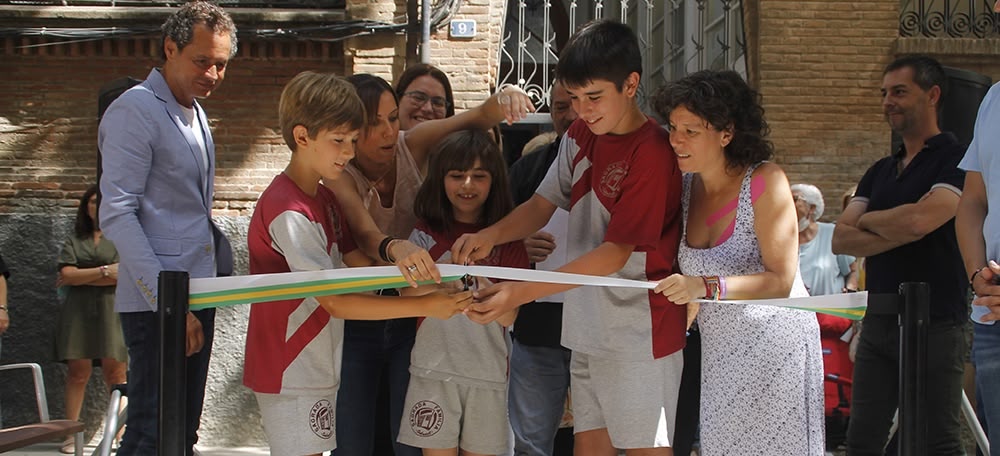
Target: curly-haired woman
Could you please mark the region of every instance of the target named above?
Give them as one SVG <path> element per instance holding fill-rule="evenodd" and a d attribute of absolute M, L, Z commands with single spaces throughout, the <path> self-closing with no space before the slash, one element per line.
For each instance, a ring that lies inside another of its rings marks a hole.
<path fill-rule="evenodd" d="M 798 271 L 797 215 L 786 175 L 777 165 L 766 162 L 774 152 L 759 95 L 737 73 L 729 71 L 701 71 L 665 86 L 654 101 L 657 112 L 668 121 L 671 144 L 684 174 L 682 199 L 684 228 L 678 254 L 681 272 L 662 280 L 656 288 L 678 306 L 698 298 L 744 300 L 808 296 Z M 702 339 L 701 454 L 705 456 L 736 454 L 771 454 L 817 456 L 824 455 L 823 372 L 818 323 L 813 313 L 772 306 L 712 303 L 702 305 L 697 317 Z"/>

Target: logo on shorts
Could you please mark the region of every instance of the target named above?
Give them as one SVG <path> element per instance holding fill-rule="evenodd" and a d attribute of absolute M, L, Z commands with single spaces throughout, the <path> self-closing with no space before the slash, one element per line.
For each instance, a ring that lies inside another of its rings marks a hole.
<path fill-rule="evenodd" d="M 615 198 L 620 194 L 622 182 L 628 172 L 628 164 L 624 161 L 620 161 L 611 164 L 606 168 L 601 178 L 599 187 L 598 188 L 601 195 L 607 198 Z"/>
<path fill-rule="evenodd" d="M 311 409 L 309 415 L 309 423 L 312 430 L 317 436 L 323 439 L 328 439 L 333 436 L 334 422 L 334 414 L 332 410 L 331 403 L 327 400 L 323 399 L 315 403 Z"/>
<path fill-rule="evenodd" d="M 439 432 L 444 422 L 444 416 L 443 411 L 439 405 L 431 401 L 418 401 L 412 408 L 409 415 L 410 424 L 412 429 L 415 434 L 421 437 L 427 437 L 432 436 Z"/>

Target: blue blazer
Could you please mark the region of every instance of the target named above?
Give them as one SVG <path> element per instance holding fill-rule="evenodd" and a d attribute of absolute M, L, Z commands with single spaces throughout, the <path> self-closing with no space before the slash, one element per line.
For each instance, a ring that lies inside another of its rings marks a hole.
<path fill-rule="evenodd" d="M 162 270 L 186 271 L 194 278 L 231 274 L 233 267 L 232 251 L 228 240 L 211 219 L 212 198 L 214 190 L 215 148 L 204 111 L 195 101 L 194 107 L 204 136 L 208 159 L 207 169 L 198 143 L 183 112 L 158 69 L 153 69 L 145 81 L 125 92 L 109 106 L 100 124 L 98 143 L 102 159 L 100 223 L 104 235 L 114 243 L 120 254 L 119 272 L 115 307 L 118 312 L 156 311 L 157 307 L 157 277 Z"/>

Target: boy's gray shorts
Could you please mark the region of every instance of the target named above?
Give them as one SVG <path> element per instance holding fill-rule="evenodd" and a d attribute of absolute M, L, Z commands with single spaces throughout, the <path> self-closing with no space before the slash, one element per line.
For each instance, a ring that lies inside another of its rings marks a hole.
<path fill-rule="evenodd" d="M 411 375 L 406 397 L 397 442 L 419 448 L 444 449 L 457 447 L 470 452 L 484 454 L 503 454 L 509 449 L 509 422 L 507 416 L 507 391 L 465 385 Z"/>
<path fill-rule="evenodd" d="M 336 393 L 323 396 L 307 396 L 255 393 L 272 455 L 303 455 L 320 453 L 336 449 L 336 421 L 335 417 L 336 403 Z"/>
<path fill-rule="evenodd" d="M 572 397 L 575 433 L 606 428 L 614 447 L 620 449 L 672 447 L 678 394 L 683 364 L 683 352 L 679 351 L 657 360 L 623 361 L 593 357 L 574 351 L 570 364 Z"/>

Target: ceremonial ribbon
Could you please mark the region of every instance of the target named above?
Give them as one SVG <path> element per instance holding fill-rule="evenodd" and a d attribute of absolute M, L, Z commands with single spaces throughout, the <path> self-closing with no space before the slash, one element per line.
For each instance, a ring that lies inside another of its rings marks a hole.
<path fill-rule="evenodd" d="M 190 309 L 194 310 L 253 303 L 370 291 L 387 288 L 397 288 L 409 286 L 396 267 L 392 266 L 332 269 L 328 270 L 194 279 L 190 280 Z M 444 282 L 457 280 L 466 275 L 510 280 L 593 286 L 639 288 L 651 290 L 657 285 L 653 282 L 548 271 L 500 267 L 439 264 L 438 269 Z M 694 300 L 701 303 L 713 303 L 776 306 L 830 314 L 859 321 L 863 317 L 867 304 L 867 292 L 854 293 L 811 297 L 751 300 Z"/>

